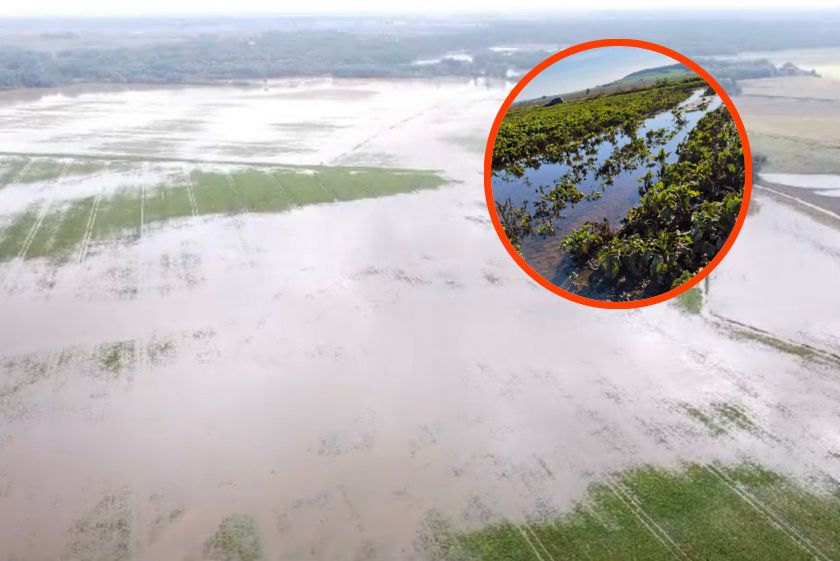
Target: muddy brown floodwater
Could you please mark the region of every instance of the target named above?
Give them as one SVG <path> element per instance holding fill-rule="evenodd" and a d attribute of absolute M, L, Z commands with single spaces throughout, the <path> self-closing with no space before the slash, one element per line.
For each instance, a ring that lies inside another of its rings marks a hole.
<path fill-rule="evenodd" d="M 562 300 L 529 281 L 505 252 L 490 223 L 483 197 L 481 144 L 508 87 L 477 82 L 301 80 L 271 84 L 268 91 L 192 88 L 89 92 L 70 99 L 54 96 L 0 105 L 0 140 L 9 151 L 108 154 L 151 155 L 155 138 L 169 143 L 170 158 L 229 153 L 236 143 L 265 146 L 258 158 L 291 164 L 366 164 L 440 170 L 449 182 L 439 189 L 366 200 L 309 206 L 278 214 L 211 215 L 180 219 L 143 230 L 140 239 L 94 246 L 81 263 L 13 259 L 0 265 L 0 560 L 66 559 L 200 560 L 215 554 L 210 542 L 224 520 L 254 520 L 264 559 L 423 559 L 423 523 L 438 512 L 469 528 L 505 517 L 518 519 L 544 508 L 567 509 L 593 480 L 614 470 L 645 463 L 672 467 L 680 462 L 749 459 L 804 480 L 816 473 L 838 476 L 840 393 L 837 367 L 726 332 L 708 313 L 688 315 L 672 304 L 635 311 L 593 310 Z M 710 282 L 709 310 L 838 351 L 840 296 L 836 288 L 840 231 L 759 193 L 740 239 Z M 685 411 L 732 404 L 751 418 L 755 429 L 714 434 Z M 26 207 L 27 187 L 9 184 L 0 214 Z M 813 299 L 791 291 L 805 270 L 817 269 L 822 280 L 809 284 Z M 34 184 L 33 198 L 60 194 L 66 179 Z M 79 193 L 86 193 L 84 177 L 73 180 Z M 110 188 L 100 173 L 95 190 Z"/>

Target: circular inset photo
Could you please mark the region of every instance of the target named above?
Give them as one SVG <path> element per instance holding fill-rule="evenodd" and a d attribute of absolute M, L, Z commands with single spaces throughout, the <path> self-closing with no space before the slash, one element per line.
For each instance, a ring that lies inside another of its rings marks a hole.
<path fill-rule="evenodd" d="M 662 302 L 694 286 L 720 262 L 733 243 L 745 217 L 751 188 L 751 157 L 743 124 L 725 90 L 693 60 L 662 46 L 634 40 L 604 40 L 578 45 L 551 56 L 531 71 L 517 84 L 500 109 L 488 140 L 485 161 L 485 188 L 489 211 L 502 242 L 524 271 L 546 288 L 575 302 L 605 308 L 632 308 Z"/>

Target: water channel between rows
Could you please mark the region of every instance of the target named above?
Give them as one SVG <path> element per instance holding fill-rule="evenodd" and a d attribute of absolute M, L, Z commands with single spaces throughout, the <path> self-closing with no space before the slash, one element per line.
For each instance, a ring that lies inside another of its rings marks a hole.
<path fill-rule="evenodd" d="M 613 185 L 606 187 L 600 198 L 593 200 L 582 199 L 579 203 L 567 207 L 560 218 L 554 220 L 556 234 L 552 236 L 533 235 L 522 240 L 520 253 L 529 265 L 545 278 L 564 289 L 575 291 L 569 276 L 578 270 L 567 253 L 559 247 L 564 237 L 587 222 L 601 222 L 605 217 L 613 227 L 618 227 L 630 209 L 640 202 L 639 181 L 648 170 L 643 164 L 634 170 L 625 170 L 615 176 Z M 550 187 L 570 169 L 567 165 L 550 163 L 527 169 L 521 178 L 494 177 L 493 184 L 494 199 L 498 204 L 509 200 L 517 207 L 529 200 L 529 210 L 539 197 L 538 186 Z M 703 96 L 703 90 L 697 90 L 679 106 L 684 107 L 701 107 L 683 112 L 686 123 L 675 136 L 661 147 L 668 153 L 667 163 L 673 163 L 677 158 L 676 150 L 679 144 L 696 125 L 701 117 L 721 104 L 721 100 L 716 96 L 704 107 L 698 103 Z M 664 128 L 673 129 L 676 125 L 676 120 L 671 110 L 658 113 L 642 122 L 637 134 L 641 138 L 649 131 Z M 629 142 L 629 137 L 620 133 L 613 142 L 605 139 L 597 148 L 596 162 L 590 169 L 595 170 L 608 159 L 613 152 Z M 590 171 L 576 187 L 586 195 L 600 191 L 603 181 Z"/>

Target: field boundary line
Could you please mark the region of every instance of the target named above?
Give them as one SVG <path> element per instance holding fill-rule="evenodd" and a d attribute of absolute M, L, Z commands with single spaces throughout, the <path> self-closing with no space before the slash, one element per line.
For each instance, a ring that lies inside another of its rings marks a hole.
<path fill-rule="evenodd" d="M 802 535 L 799 531 L 757 498 L 753 496 L 745 489 L 716 466 L 704 463 L 705 468 L 723 482 L 725 486 L 755 510 L 768 522 L 807 553 L 825 561 L 833 561 L 806 537 Z"/>
<path fill-rule="evenodd" d="M 672 555 L 678 559 L 691 561 L 692 557 L 687 554 L 670 536 L 665 530 L 650 517 L 632 496 L 616 481 L 611 477 L 606 484 L 607 486 L 619 499 Z"/>
<path fill-rule="evenodd" d="M 522 535 L 525 540 L 534 554 L 538 561 L 546 561 L 539 552 L 534 545 L 521 525 L 515 524 L 516 527 Z"/>
<path fill-rule="evenodd" d="M 193 190 L 193 185 L 191 175 L 189 171 L 184 167 L 183 173 L 187 181 L 186 187 L 188 196 L 192 210 L 193 217 L 197 217 L 198 215 L 196 202 Z"/>

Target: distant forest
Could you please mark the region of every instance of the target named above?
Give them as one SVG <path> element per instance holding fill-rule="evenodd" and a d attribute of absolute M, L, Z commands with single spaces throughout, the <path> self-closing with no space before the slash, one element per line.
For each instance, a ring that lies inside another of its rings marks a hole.
<path fill-rule="evenodd" d="M 188 83 L 220 80 L 249 81 L 290 76 L 317 75 L 356 77 L 468 76 L 515 77 L 547 56 L 545 49 L 499 50 L 493 46 L 542 43 L 549 49 L 606 36 L 628 36 L 660 42 L 693 56 L 788 48 L 840 46 L 840 12 L 768 16 L 746 13 L 729 16 L 685 16 L 668 20 L 626 15 L 610 17 L 522 21 L 412 20 L 398 22 L 382 19 L 346 19 L 181 20 L 3 20 L 0 28 L 0 88 L 41 87 L 86 82 L 143 83 Z M 712 73 L 733 85 L 735 79 L 768 76 L 791 71 L 774 67 L 766 61 L 710 64 Z M 142 41 L 119 40 L 121 35 L 130 38 L 140 24 L 149 38 Z M 456 59 L 444 58 L 446 52 L 470 55 Z"/>

